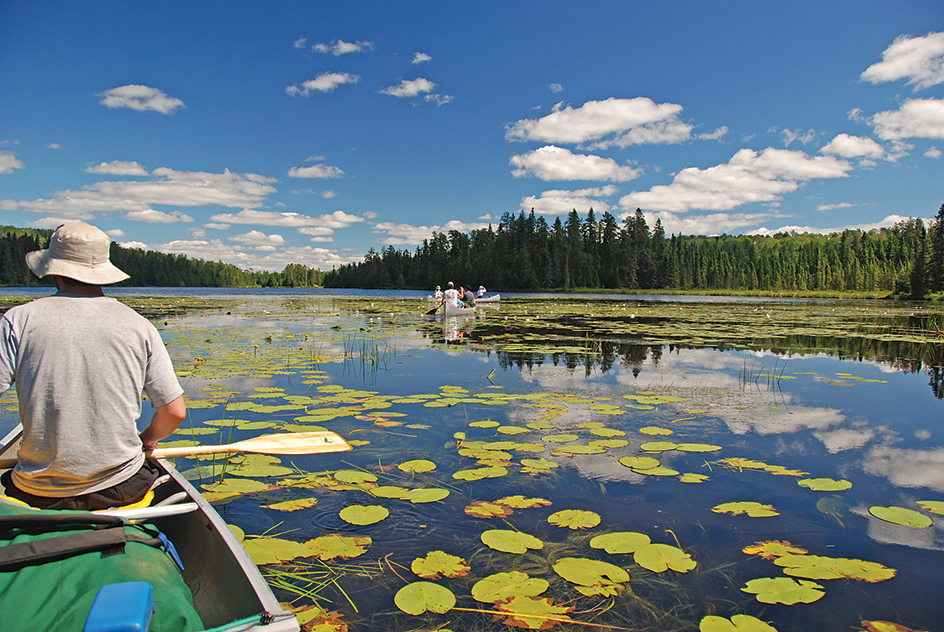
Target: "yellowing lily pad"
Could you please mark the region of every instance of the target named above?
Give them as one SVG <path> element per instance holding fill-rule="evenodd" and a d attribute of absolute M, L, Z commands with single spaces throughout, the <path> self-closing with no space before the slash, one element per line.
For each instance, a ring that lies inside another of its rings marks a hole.
<path fill-rule="evenodd" d="M 944 501 L 916 501 L 917 505 L 926 511 L 933 514 L 940 515 L 944 515 Z"/>
<path fill-rule="evenodd" d="M 441 576 L 452 578 L 466 576 L 471 569 L 462 558 L 437 550 L 429 553 L 424 557 L 414 559 L 411 565 L 412 572 L 418 576 L 427 579 L 435 579 Z"/>
<path fill-rule="evenodd" d="M 529 429 L 517 426 L 499 426 L 495 431 L 501 434 L 510 435 L 528 434 L 531 432 Z"/>
<path fill-rule="evenodd" d="M 454 607 L 456 602 L 455 595 L 447 588 L 431 582 L 415 582 L 400 589 L 394 597 L 394 601 L 398 608 L 407 614 L 420 615 L 428 611 L 441 614 L 446 613 Z"/>
<path fill-rule="evenodd" d="M 436 469 L 436 464 L 430 460 L 413 460 L 404 462 L 398 465 L 398 469 L 407 473 L 423 473 L 433 471 Z"/>
<path fill-rule="evenodd" d="M 576 445 L 574 446 L 567 446 L 559 447 L 554 449 L 554 454 L 588 455 L 595 454 L 602 454 L 606 452 L 606 448 L 600 445 Z"/>
<path fill-rule="evenodd" d="M 896 575 L 897 571 L 877 563 L 854 559 L 809 555 L 786 554 L 774 558 L 774 564 L 783 568 L 786 575 L 811 579 L 823 580 L 845 578 L 874 583 L 888 580 Z"/>
<path fill-rule="evenodd" d="M 679 548 L 664 544 L 655 543 L 643 546 L 637 549 L 634 554 L 634 561 L 639 565 L 654 572 L 663 572 L 670 568 L 678 572 L 686 572 L 695 568 L 697 564 L 689 555 Z"/>
<path fill-rule="evenodd" d="M 512 508 L 495 502 L 480 501 L 476 501 L 465 507 L 465 513 L 477 518 L 482 518 L 503 517 L 513 514 Z"/>
<path fill-rule="evenodd" d="M 626 432 L 617 429 L 609 428 L 604 428 L 596 427 L 590 429 L 590 433 L 596 436 L 607 437 L 618 437 L 625 436 Z"/>
<path fill-rule="evenodd" d="M 874 506 L 869 508 L 869 513 L 881 520 L 895 524 L 917 528 L 926 528 L 932 526 L 932 519 L 925 515 L 910 509 L 895 506 L 887 507 Z"/>
<path fill-rule="evenodd" d="M 351 505 L 341 510 L 339 516 L 342 520 L 350 524 L 361 525 L 361 526 L 374 524 L 383 520 L 389 516 L 389 510 L 384 507 L 376 505 Z"/>
<path fill-rule="evenodd" d="M 563 510 L 551 514 L 548 518 L 548 522 L 559 527 L 566 527 L 574 530 L 591 528 L 599 525 L 601 519 L 600 515 L 593 512 L 581 510 Z"/>
<path fill-rule="evenodd" d="M 661 452 L 675 450 L 678 444 L 671 442 L 647 442 L 640 445 L 640 450 L 647 452 Z"/>
<path fill-rule="evenodd" d="M 554 429 L 555 427 L 554 425 L 546 422 L 531 422 L 527 424 L 527 427 L 536 430 L 545 430 Z"/>
<path fill-rule="evenodd" d="M 281 511 L 295 511 L 309 508 L 318 503 L 318 499 L 314 498 L 303 498 L 294 500 L 279 502 L 263 506 L 266 508 Z"/>
<path fill-rule="evenodd" d="M 544 544 L 538 538 L 521 532 L 509 530 L 490 530 L 483 533 L 481 536 L 482 543 L 493 549 L 505 552 L 519 554 L 525 553 L 529 549 L 539 550 L 543 548 Z"/>
<path fill-rule="evenodd" d="M 521 459 L 521 464 L 526 467 L 538 470 L 548 470 L 559 467 L 558 463 L 541 458 L 542 459 Z"/>
<path fill-rule="evenodd" d="M 712 511 L 716 513 L 728 513 L 732 515 L 738 515 L 745 514 L 750 517 L 768 517 L 780 515 L 771 505 L 767 505 L 751 501 L 743 501 L 741 502 L 731 502 L 718 505 L 712 508 Z"/>
<path fill-rule="evenodd" d="M 540 498 L 528 498 L 522 495 L 515 495 L 502 498 L 494 501 L 497 504 L 504 505 L 509 507 L 521 509 L 542 506 L 548 506 L 552 504 L 552 502 L 548 500 Z"/>
<path fill-rule="evenodd" d="M 695 473 L 684 473 L 680 475 L 680 481 L 684 483 L 701 483 L 709 479 L 708 475 L 704 475 Z"/>
<path fill-rule="evenodd" d="M 330 561 L 338 557 L 347 559 L 356 557 L 366 552 L 372 541 L 369 536 L 347 536 L 336 534 L 331 534 L 308 541 L 304 545 L 312 552 L 308 555 L 313 555 L 324 561 Z"/>
<path fill-rule="evenodd" d="M 579 438 L 578 435 L 572 434 L 559 434 L 555 435 L 548 435 L 543 437 L 544 441 L 554 443 L 565 443 L 575 441 Z"/>
<path fill-rule="evenodd" d="M 531 578 L 525 573 L 518 571 L 510 571 L 491 575 L 475 583 L 471 590 L 472 597 L 478 601 L 486 603 L 502 602 L 517 596 L 538 596 L 549 588 L 549 581 L 538 578 Z"/>
<path fill-rule="evenodd" d="M 763 603 L 793 605 L 797 603 L 813 603 L 824 596 L 823 587 L 815 582 L 803 580 L 799 581 L 784 577 L 776 578 L 762 578 L 749 581 L 741 591 L 756 595 L 756 599 Z"/>
<path fill-rule="evenodd" d="M 495 604 L 495 609 L 507 613 L 504 622 L 507 625 L 520 628 L 535 630 L 543 630 L 552 628 L 559 623 L 572 621 L 564 614 L 574 611 L 572 607 L 554 605 L 554 599 L 524 596 L 516 596 L 507 601 Z"/>
<path fill-rule="evenodd" d="M 813 479 L 804 479 L 797 481 L 797 485 L 816 491 L 826 491 L 830 492 L 846 490 L 852 488 L 852 482 L 845 480 L 841 480 L 837 481 L 830 478 L 817 478 Z"/>
<path fill-rule="evenodd" d="M 775 628 L 764 622 L 752 616 L 748 615 L 739 614 L 732 616 L 730 620 L 714 615 L 705 616 L 699 623 L 699 632 L 777 632 Z"/>
<path fill-rule="evenodd" d="M 403 499 L 409 490 L 405 488 L 396 486 L 378 486 L 370 489 L 369 491 L 373 496 L 384 498 Z"/>
<path fill-rule="evenodd" d="M 787 541 L 774 540 L 770 541 L 757 542 L 741 550 L 748 555 L 757 555 L 762 558 L 770 560 L 785 555 L 790 554 L 803 555 L 809 552 L 805 549 L 794 545 Z"/>
<path fill-rule="evenodd" d="M 590 540 L 590 547 L 596 549 L 602 549 L 611 554 L 629 554 L 644 546 L 648 545 L 651 541 L 649 536 L 645 534 L 636 532 L 616 532 L 597 536 Z"/>
<path fill-rule="evenodd" d="M 683 452 L 696 453 L 704 453 L 722 450 L 722 447 L 717 445 L 697 443 L 681 443 L 676 445 L 676 450 Z"/>

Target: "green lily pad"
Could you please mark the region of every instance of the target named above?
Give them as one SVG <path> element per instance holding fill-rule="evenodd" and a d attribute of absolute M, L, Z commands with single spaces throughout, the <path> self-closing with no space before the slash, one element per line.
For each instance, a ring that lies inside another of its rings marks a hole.
<path fill-rule="evenodd" d="M 649 536 L 645 534 L 636 532 L 615 532 L 594 537 L 589 543 L 592 549 L 604 549 L 607 553 L 616 554 L 629 554 L 644 546 L 648 545 L 651 541 Z"/>
<path fill-rule="evenodd" d="M 474 584 L 471 590 L 472 597 L 479 602 L 490 603 L 505 601 L 513 597 L 523 596 L 528 597 L 537 596 L 546 591 L 549 586 L 549 581 L 538 578 L 530 578 L 526 573 L 517 571 L 499 573 L 488 576 Z"/>
<path fill-rule="evenodd" d="M 660 461 L 652 457 L 640 456 L 626 456 L 619 459 L 618 462 L 624 466 L 636 470 L 640 470 L 652 468 L 660 466 Z"/>
<path fill-rule="evenodd" d="M 544 441 L 554 443 L 565 443 L 575 441 L 579 438 L 578 435 L 572 434 L 559 434 L 555 435 L 548 435 L 543 437 Z"/>
<path fill-rule="evenodd" d="M 581 510 L 562 510 L 551 514 L 548 518 L 548 522 L 562 528 L 566 527 L 574 530 L 591 528 L 599 525 L 601 519 L 600 515 L 593 512 Z"/>
<path fill-rule="evenodd" d="M 369 482 L 375 482 L 378 478 L 373 474 L 357 470 L 342 470 L 334 473 L 334 478 L 337 480 L 342 482 L 355 484 Z"/>
<path fill-rule="evenodd" d="M 793 605 L 797 603 L 813 603 L 824 596 L 823 587 L 815 582 L 803 580 L 799 581 L 784 577 L 776 578 L 761 578 L 749 581 L 741 591 L 756 595 L 756 599 L 763 603 Z"/>
<path fill-rule="evenodd" d="M 640 450 L 647 452 L 661 452 L 675 450 L 679 444 L 672 442 L 647 442 L 640 445 Z"/>
<path fill-rule="evenodd" d="M 421 460 L 413 460 L 404 462 L 398 465 L 398 469 L 407 473 L 423 473 L 433 471 L 436 469 L 436 465 L 433 461 L 419 459 Z"/>
<path fill-rule="evenodd" d="M 402 498 L 416 504 L 427 503 L 441 501 L 450 495 L 450 490 L 439 488 L 422 488 L 407 491 Z"/>
<path fill-rule="evenodd" d="M 634 561 L 639 565 L 654 572 L 663 572 L 669 568 L 678 572 L 687 572 L 695 568 L 697 564 L 690 556 L 679 548 L 664 544 L 647 544 L 637 549 L 634 554 Z"/>
<path fill-rule="evenodd" d="M 626 432 L 617 429 L 609 428 L 590 428 L 590 433 L 596 436 L 607 437 L 618 437 L 625 436 Z"/>
<path fill-rule="evenodd" d="M 521 532 L 509 530 L 490 530 L 484 532 L 481 536 L 481 541 L 487 546 L 493 549 L 505 552 L 519 554 L 523 554 L 529 549 L 539 550 L 543 548 L 544 543 L 536 537 Z"/>
<path fill-rule="evenodd" d="M 730 620 L 714 615 L 705 616 L 699 623 L 699 632 L 777 632 L 775 628 L 764 622 L 752 616 L 748 615 L 739 614 L 732 616 Z"/>
<path fill-rule="evenodd" d="M 647 426 L 639 429 L 639 431 L 642 434 L 657 436 L 656 435 L 668 436 L 674 434 L 672 430 L 664 428 L 652 426 Z"/>
<path fill-rule="evenodd" d="M 887 507 L 874 506 L 869 508 L 869 513 L 881 520 L 895 524 L 917 528 L 926 528 L 932 526 L 932 519 L 925 515 L 913 510 L 895 506 Z"/>
<path fill-rule="evenodd" d="M 629 573 L 622 568 L 609 563 L 591 559 L 567 557 L 559 559 L 553 566 L 555 572 L 564 579 L 572 583 L 584 586 L 589 586 L 611 584 L 621 584 L 630 581 Z"/>
<path fill-rule="evenodd" d="M 509 435 L 528 434 L 531 432 L 529 429 L 517 426 L 500 426 L 495 430 L 500 434 Z"/>
<path fill-rule="evenodd" d="M 405 613 L 413 615 L 420 615 L 428 611 L 440 614 L 446 613 L 454 607 L 456 603 L 455 595 L 449 589 L 431 582 L 415 582 L 403 587 L 396 593 L 394 600 L 397 607 Z"/>
<path fill-rule="evenodd" d="M 343 508 L 338 515 L 342 520 L 348 523 L 363 526 L 377 523 L 385 519 L 389 516 L 389 510 L 384 507 L 376 505 L 354 505 Z"/>
<path fill-rule="evenodd" d="M 780 515 L 771 505 L 765 505 L 757 502 L 749 501 L 731 502 L 718 505 L 712 508 L 712 511 L 716 513 L 729 513 L 732 515 L 738 515 L 745 514 L 750 517 L 768 517 Z"/>
<path fill-rule="evenodd" d="M 487 429 L 490 428 L 496 428 L 500 426 L 500 423 L 496 421 L 486 420 L 484 421 L 480 421 L 472 422 L 468 425 L 471 427 Z"/>
<path fill-rule="evenodd" d="M 813 479 L 802 479 L 797 481 L 797 485 L 816 491 L 826 491 L 830 492 L 847 490 L 852 487 L 852 482 L 845 480 L 841 480 L 837 481 L 830 478 L 817 478 Z"/>
<path fill-rule="evenodd" d="M 414 559 L 411 565 L 412 572 L 418 576 L 427 579 L 434 579 L 440 576 L 451 578 L 466 576 L 471 569 L 462 558 L 438 550 L 429 552 L 426 556 Z"/>
<path fill-rule="evenodd" d="M 697 443 L 681 443 L 676 445 L 676 450 L 683 452 L 696 453 L 702 453 L 719 451 L 723 448 L 717 445 Z"/>
<path fill-rule="evenodd" d="M 657 467 L 638 469 L 633 470 L 638 473 L 649 476 L 675 476 L 680 474 L 678 471 L 667 467 L 659 466 Z"/>

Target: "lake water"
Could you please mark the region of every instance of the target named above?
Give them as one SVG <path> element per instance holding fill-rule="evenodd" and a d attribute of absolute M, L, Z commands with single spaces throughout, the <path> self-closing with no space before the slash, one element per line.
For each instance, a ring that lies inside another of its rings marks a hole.
<path fill-rule="evenodd" d="M 696 630 L 705 616 L 752 615 L 779 630 L 851 630 L 865 621 L 888 621 L 919 630 L 944 630 L 944 520 L 916 502 L 944 500 L 944 428 L 942 424 L 941 341 L 927 325 L 937 312 L 925 305 L 618 296 L 558 298 L 515 294 L 474 318 L 452 319 L 429 315 L 423 292 L 148 289 L 108 293 L 210 298 L 222 303 L 157 322 L 190 400 L 190 416 L 177 439 L 219 443 L 282 430 L 331 429 L 357 444 L 350 453 L 251 460 L 230 465 L 221 487 L 208 469 L 200 480 L 223 517 L 246 533 L 303 543 L 330 534 L 370 537 L 361 555 L 320 565 L 310 556 L 263 566 L 281 599 L 298 607 L 316 602 L 356 630 L 507 630 L 493 602 L 476 600 L 478 581 L 500 573 L 521 572 L 548 585 L 528 603 L 545 610 L 550 602 L 574 610 L 548 616 L 617 629 Z M 742 590 L 753 580 L 791 578 L 776 560 L 742 552 L 748 546 L 771 541 L 789 542 L 815 556 L 850 560 L 862 579 L 822 577 L 843 563 L 825 561 L 809 575 L 791 575 L 806 603 L 783 605 L 770 589 L 758 596 Z M 600 534 L 641 532 L 654 543 L 679 547 L 697 564 L 691 569 L 656 572 L 630 554 L 595 549 Z M 443 614 L 406 615 L 395 604 L 395 594 L 417 581 L 432 581 L 455 595 L 455 607 Z M 562 569 L 568 557 L 606 562 L 629 572 L 629 581 L 576 582 Z M 414 561 L 436 551 L 459 557 L 468 572 L 425 579 L 415 573 Z M 517 554 L 484 545 L 483 533 L 498 530 L 534 536 L 541 546 Z M 930 527 L 897 525 L 872 515 L 875 507 L 908 509 L 930 520 Z M 343 520 L 342 510 L 356 505 L 384 507 L 387 518 L 361 527 Z M 396 489 L 449 492 L 435 502 L 412 502 Z M 727 503 L 757 503 L 773 516 L 735 515 Z M 15 399 L 5 395 L 0 433 L 15 425 Z M 577 630 L 586 626 L 523 616 L 518 623 Z M 832 479 L 843 490 L 817 491 L 800 484 L 811 479 Z M 431 461 L 435 470 L 405 473 L 396 466 L 412 460 Z M 196 460 L 178 459 L 178 468 L 196 475 Z M 318 502 L 301 510 L 282 511 L 289 501 Z"/>

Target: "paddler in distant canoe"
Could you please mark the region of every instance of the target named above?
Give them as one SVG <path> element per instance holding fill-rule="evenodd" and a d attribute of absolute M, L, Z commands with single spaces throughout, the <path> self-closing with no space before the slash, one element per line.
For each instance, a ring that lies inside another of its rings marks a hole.
<path fill-rule="evenodd" d="M 186 405 L 169 356 L 156 328 L 134 310 L 103 294 L 102 286 L 122 281 L 130 277 L 109 261 L 110 239 L 103 231 L 84 223 L 69 223 L 56 228 L 46 249 L 26 254 L 26 264 L 37 277 L 53 276 L 58 293 L 9 309 L 0 320 L 0 395 L 15 383 L 23 434 L 16 469 L 5 472 L 0 480 L 7 495 L 39 508 L 93 510 L 125 505 L 142 500 L 159 474 L 156 464 L 146 459 L 144 453 L 176 430 L 186 415 Z M 142 392 L 147 394 L 155 411 L 148 426 L 139 435 L 136 424 L 142 412 Z"/>

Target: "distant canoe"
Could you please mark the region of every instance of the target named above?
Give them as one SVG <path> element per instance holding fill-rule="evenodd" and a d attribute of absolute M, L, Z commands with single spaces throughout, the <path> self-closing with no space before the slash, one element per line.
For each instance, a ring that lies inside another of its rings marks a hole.
<path fill-rule="evenodd" d="M 496 294 L 494 295 L 480 298 L 476 298 L 475 301 L 477 303 L 495 303 L 500 302 L 500 294 Z M 442 298 L 437 298 L 431 295 L 427 295 L 426 300 L 432 303 L 442 303 Z"/>

